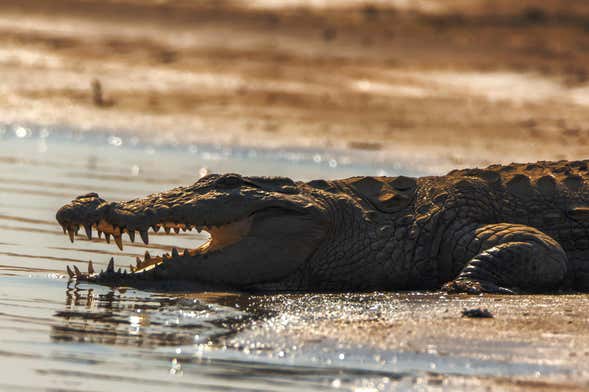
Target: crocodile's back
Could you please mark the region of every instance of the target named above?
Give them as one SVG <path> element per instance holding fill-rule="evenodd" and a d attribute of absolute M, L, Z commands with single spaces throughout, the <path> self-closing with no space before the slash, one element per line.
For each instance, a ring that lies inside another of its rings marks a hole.
<path fill-rule="evenodd" d="M 498 219 L 507 222 L 532 226 L 555 238 L 572 257 L 585 257 L 589 260 L 589 160 L 582 161 L 564 161 L 552 162 L 544 161 L 527 164 L 493 165 L 485 169 L 473 169 L 455 170 L 447 176 L 468 177 L 477 177 L 487 182 L 495 195 L 500 216 Z"/>

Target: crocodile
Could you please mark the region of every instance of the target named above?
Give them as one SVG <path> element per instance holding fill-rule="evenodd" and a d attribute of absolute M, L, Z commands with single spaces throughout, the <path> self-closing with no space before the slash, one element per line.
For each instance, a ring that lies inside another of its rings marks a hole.
<path fill-rule="evenodd" d="M 295 181 L 282 177 L 249 177 L 231 173 L 207 175 L 193 184 L 127 201 L 108 202 L 95 193 L 83 194 L 58 210 L 56 218 L 72 241 L 81 227 L 91 239 L 94 229 L 109 242 L 111 236 L 122 251 L 124 233 L 134 242 L 136 231 L 147 245 L 150 231 L 205 230 L 211 239 L 197 248 L 172 251 L 159 256 L 138 257 L 134 266 L 116 270 L 113 257 L 99 274 L 90 261 L 86 273 L 75 266 L 66 268 L 72 280 L 116 286 L 143 287 L 188 290 L 192 287 L 253 292 L 309 292 L 393 290 L 441 290 L 451 293 L 500 293 L 586 291 L 589 287 L 589 160 L 522 163 L 456 170 L 442 176 L 410 177 L 354 177 L 338 180 Z"/>

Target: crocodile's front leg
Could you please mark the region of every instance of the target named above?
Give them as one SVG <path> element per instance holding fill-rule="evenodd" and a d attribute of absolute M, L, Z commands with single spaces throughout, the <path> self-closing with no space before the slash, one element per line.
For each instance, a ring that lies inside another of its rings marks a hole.
<path fill-rule="evenodd" d="M 483 292 L 496 293 L 513 293 L 519 290 L 529 291 L 548 290 L 561 287 L 570 270 L 569 262 L 566 254 L 560 245 L 550 236 L 534 228 L 523 225 L 502 223 L 475 227 L 461 238 L 459 247 L 470 249 L 474 255 L 466 264 L 454 280 L 444 285 L 442 290 L 451 293 L 464 292 L 474 294 Z"/>

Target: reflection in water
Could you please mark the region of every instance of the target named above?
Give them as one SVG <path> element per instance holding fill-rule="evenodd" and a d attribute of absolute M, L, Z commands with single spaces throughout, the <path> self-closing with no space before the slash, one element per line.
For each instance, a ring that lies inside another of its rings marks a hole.
<path fill-rule="evenodd" d="M 145 296 L 134 290 L 119 290 L 109 289 L 103 293 L 96 293 L 93 289 L 69 282 L 66 291 L 65 309 L 55 313 L 55 317 L 63 320 L 63 325 L 52 326 L 51 338 L 56 341 L 65 341 L 88 342 L 106 344 L 146 346 L 165 346 L 188 345 L 204 341 L 209 346 L 224 344 L 220 341 L 229 338 L 253 322 L 267 316 L 262 310 L 250 314 L 236 309 L 249 307 L 248 296 L 229 294 L 225 296 L 215 295 L 216 304 L 206 303 L 199 299 L 186 296 L 172 297 L 161 295 L 153 295 Z"/>
<path fill-rule="evenodd" d="M 54 315 L 61 322 L 51 326 L 51 340 L 57 344 L 67 343 L 109 345 L 120 347 L 135 347 L 141 350 L 138 360 L 144 363 L 166 361 L 169 365 L 169 374 L 187 376 L 197 374 L 199 383 L 211 376 L 223 381 L 224 386 L 205 384 L 205 388 L 235 390 L 293 390 L 310 389 L 315 390 L 363 386 L 375 388 L 403 378 L 408 375 L 384 369 L 360 368 L 307 360 L 289 362 L 284 356 L 280 341 L 276 347 L 270 342 L 251 345 L 248 339 L 239 338 L 242 332 L 273 321 L 279 314 L 269 308 L 263 297 L 225 293 L 204 294 L 185 294 L 175 297 L 129 290 L 117 290 L 73 284 L 67 284 L 64 310 L 57 310 Z M 123 380 L 134 384 L 143 382 L 126 375 Z M 59 374 L 65 377 L 74 377 L 74 373 L 65 371 Z M 280 361 L 269 360 L 274 352 Z M 126 352 L 130 359 L 139 353 Z M 83 377 L 96 377 L 91 373 L 85 373 Z"/>

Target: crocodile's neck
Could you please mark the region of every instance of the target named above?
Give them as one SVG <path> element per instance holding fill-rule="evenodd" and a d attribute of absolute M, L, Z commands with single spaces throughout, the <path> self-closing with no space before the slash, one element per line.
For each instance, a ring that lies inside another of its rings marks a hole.
<path fill-rule="evenodd" d="M 339 196 L 329 197 L 320 196 L 321 202 L 329 215 L 330 227 L 322 244 L 305 264 L 304 279 L 310 280 L 305 284 L 323 288 L 327 291 L 353 287 L 358 291 L 380 287 L 403 288 L 407 283 L 410 275 L 420 276 L 413 261 L 416 256 L 416 246 L 427 241 L 416 240 L 420 235 L 420 229 L 415 223 L 412 205 L 396 213 L 383 213 L 374 209 L 343 185 L 336 183 Z M 341 197 L 342 193 L 351 197 Z M 358 204 L 362 204 L 362 208 L 358 208 Z"/>

